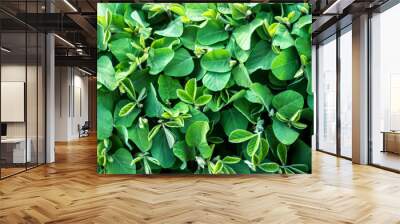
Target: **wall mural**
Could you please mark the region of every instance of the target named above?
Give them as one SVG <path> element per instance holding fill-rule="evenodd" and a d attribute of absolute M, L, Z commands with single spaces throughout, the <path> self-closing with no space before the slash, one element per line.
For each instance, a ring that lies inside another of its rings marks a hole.
<path fill-rule="evenodd" d="M 98 123 L 97 172 L 103 174 L 252 174 L 286 174 L 311 173 L 311 138 L 313 131 L 313 95 L 311 85 L 311 26 L 312 18 L 309 4 L 205 3 L 168 4 L 154 3 L 142 4 L 120 3 L 98 3 L 97 37 L 98 57 L 97 66 Z"/>

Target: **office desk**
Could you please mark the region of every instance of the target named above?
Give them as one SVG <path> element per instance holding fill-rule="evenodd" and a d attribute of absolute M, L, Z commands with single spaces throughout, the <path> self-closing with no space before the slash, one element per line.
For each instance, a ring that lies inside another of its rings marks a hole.
<path fill-rule="evenodd" d="M 390 152 L 398 154 L 400 154 L 400 132 L 398 131 L 386 131 L 381 133 L 383 133 L 383 152 Z"/>
<path fill-rule="evenodd" d="M 2 159 L 5 159 L 7 163 L 12 163 L 17 164 L 22 163 L 31 162 L 31 148 L 32 142 L 30 138 L 29 137 L 25 143 L 25 138 L 4 138 L 6 139 L 1 139 L 1 140 Z M 25 150 L 25 146 L 26 142 L 28 143 L 26 149 L 26 153 Z"/>

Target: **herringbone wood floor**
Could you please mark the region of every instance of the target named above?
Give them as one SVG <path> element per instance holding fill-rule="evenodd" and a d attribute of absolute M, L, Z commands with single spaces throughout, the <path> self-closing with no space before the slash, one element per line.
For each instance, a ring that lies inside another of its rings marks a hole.
<path fill-rule="evenodd" d="M 353 165 L 348 161 L 318 152 L 314 153 L 313 174 L 286 177 L 278 176 L 188 177 L 176 177 L 100 176 L 96 174 L 96 142 L 93 137 L 68 144 L 57 144 L 57 163 L 40 167 L 10 178 L 0 181 L 0 223 L 158 223 L 221 223 L 372 223 L 377 224 L 400 223 L 400 175 L 375 168 L 366 166 Z"/>

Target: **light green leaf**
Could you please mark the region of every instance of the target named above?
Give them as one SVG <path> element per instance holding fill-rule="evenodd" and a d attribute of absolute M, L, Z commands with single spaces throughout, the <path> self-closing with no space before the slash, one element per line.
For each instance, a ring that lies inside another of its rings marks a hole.
<path fill-rule="evenodd" d="M 120 116 L 118 117 L 124 117 L 131 113 L 134 108 L 135 108 L 136 104 L 137 103 L 131 102 L 128 103 L 121 108 L 118 115 Z"/>
<path fill-rule="evenodd" d="M 137 117 L 140 112 L 140 109 L 136 107 L 134 108 L 132 112 L 131 112 L 127 115 L 123 117 L 120 117 L 119 114 L 120 111 L 123 106 L 130 102 L 129 100 L 123 99 L 125 100 L 121 100 L 116 104 L 114 112 L 114 120 L 115 126 L 124 126 L 128 128 L 131 127 L 134 121 Z"/>
<path fill-rule="evenodd" d="M 241 158 L 240 157 L 230 156 L 226 156 L 222 161 L 224 162 L 222 163 L 229 164 L 236 164 L 240 162 L 241 160 Z"/>
<path fill-rule="evenodd" d="M 193 103 L 196 97 L 197 91 L 197 86 L 196 79 L 193 78 L 193 79 L 188 80 L 186 84 L 185 85 L 185 90 L 188 96 L 191 98 L 191 99 Z"/>
<path fill-rule="evenodd" d="M 99 103 L 98 101 L 97 108 L 97 122 L 99 125 L 97 132 L 97 139 L 101 140 L 106 139 L 112 135 L 113 127 L 113 119 L 111 111 L 108 110 L 103 103 Z"/>
<path fill-rule="evenodd" d="M 179 99 L 184 102 L 190 104 L 194 103 L 193 102 L 193 101 L 192 97 L 187 94 L 187 92 L 182 89 L 178 89 L 176 92 Z"/>
<path fill-rule="evenodd" d="M 278 164 L 274 162 L 267 162 L 269 163 L 264 163 L 259 165 L 258 168 L 259 168 L 265 172 L 270 173 L 275 173 L 280 170 L 278 169 L 280 168 L 279 164 Z"/>
<path fill-rule="evenodd" d="M 211 101 L 212 97 L 212 95 L 207 95 L 209 94 L 201 96 L 195 100 L 195 105 L 198 106 L 203 106 L 207 104 L 207 103 Z"/>
<path fill-rule="evenodd" d="M 270 105 L 273 98 L 273 94 L 271 92 L 268 88 L 268 87 L 259 83 L 253 83 L 250 87 L 250 91 L 252 91 L 257 98 L 256 102 L 263 104 L 265 107 L 269 108 Z"/>
<path fill-rule="evenodd" d="M 251 139 L 257 135 L 246 130 L 241 129 L 237 129 L 237 130 L 232 131 L 229 136 L 229 141 L 233 143 L 239 143 L 247 141 Z"/>
<path fill-rule="evenodd" d="M 256 135 L 258 136 L 251 138 L 247 145 L 247 154 L 251 157 L 252 157 L 256 154 L 258 149 L 259 149 L 260 145 L 260 141 L 261 141 L 260 135 Z"/>

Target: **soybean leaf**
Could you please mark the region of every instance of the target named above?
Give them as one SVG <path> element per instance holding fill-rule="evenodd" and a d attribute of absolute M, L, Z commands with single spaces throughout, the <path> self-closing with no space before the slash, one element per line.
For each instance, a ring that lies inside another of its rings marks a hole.
<path fill-rule="evenodd" d="M 205 45 L 211 45 L 229 38 L 229 34 L 225 31 L 223 24 L 217 20 L 211 19 L 212 20 L 208 20 L 206 25 L 198 30 L 197 35 L 197 40 L 200 44 Z"/>
<path fill-rule="evenodd" d="M 141 128 L 138 124 L 128 129 L 128 136 L 130 140 L 134 142 L 137 147 L 143 152 L 150 150 L 152 143 L 149 139 L 148 137 L 149 133 L 149 128 L 147 124 L 142 127 Z"/>
<path fill-rule="evenodd" d="M 272 69 L 271 68 L 271 66 L 272 62 L 276 55 L 275 54 L 271 48 L 271 46 L 267 41 L 261 40 L 255 45 L 254 49 L 251 50 L 251 53 L 248 59 L 245 64 L 250 74 L 254 72 L 259 69 L 266 70 Z"/>
<path fill-rule="evenodd" d="M 163 102 L 167 102 L 169 100 L 178 98 L 177 94 L 177 90 L 180 89 L 182 89 L 182 87 L 179 81 L 172 78 L 168 76 L 162 75 L 160 75 L 158 79 L 158 87 L 159 85 L 158 92 L 159 93 L 161 100 L 162 98 Z"/>
<path fill-rule="evenodd" d="M 152 156 L 160 162 L 160 166 L 163 168 L 170 168 L 174 165 L 176 158 L 173 153 L 173 150 L 169 148 L 169 146 L 164 131 L 159 131 L 154 137 L 152 142 L 152 146 L 150 150 Z"/>
<path fill-rule="evenodd" d="M 113 155 L 111 156 L 112 160 L 112 162 L 107 163 L 106 172 L 108 174 L 136 174 L 136 167 L 134 163 L 132 163 L 132 157 L 129 151 L 123 148 L 119 148 L 119 149 L 115 151 Z"/>
<path fill-rule="evenodd" d="M 159 102 L 157 98 L 157 94 L 153 84 L 150 84 L 150 87 L 148 91 L 144 106 L 145 112 L 148 117 L 160 117 L 163 111 L 163 107 L 161 103 Z"/>
<path fill-rule="evenodd" d="M 168 64 L 173 58 L 174 56 L 174 51 L 171 49 L 167 47 L 163 48 L 158 48 L 154 49 L 152 47 L 149 52 L 148 64 L 150 68 L 150 69 L 149 73 L 154 75 L 160 73 Z"/>
<path fill-rule="evenodd" d="M 292 47 L 281 51 L 279 55 L 275 57 L 273 61 L 271 67 L 273 75 L 274 74 L 277 79 L 282 80 L 289 80 L 293 79 L 295 74 L 299 68 L 300 64 L 300 63 L 296 50 Z"/>
<path fill-rule="evenodd" d="M 193 71 L 194 67 L 194 63 L 192 57 L 189 52 L 185 49 L 183 48 L 179 48 L 175 53 L 173 58 L 170 62 L 164 69 L 165 74 L 169 76 L 178 77 L 186 76 L 188 75 Z"/>
<path fill-rule="evenodd" d="M 238 129 L 233 131 L 232 131 L 229 136 L 229 141 L 233 143 L 239 143 L 247 141 L 251 139 L 257 135 L 243 129 Z"/>
<path fill-rule="evenodd" d="M 221 113 L 221 118 L 220 122 L 223 128 L 226 135 L 230 137 L 231 132 L 238 129 L 246 129 L 248 125 L 248 122 L 246 118 L 238 111 L 234 108 L 233 108 L 226 110 Z"/>
<path fill-rule="evenodd" d="M 251 42 L 251 38 L 253 33 L 257 28 L 263 24 L 263 22 L 261 19 L 255 18 L 257 19 L 252 20 L 249 24 L 243 25 L 239 27 L 233 31 L 233 35 L 235 38 L 236 42 L 241 49 L 245 50 L 249 50 L 250 48 Z"/>
<path fill-rule="evenodd" d="M 212 91 L 219 91 L 225 88 L 229 81 L 230 80 L 231 72 L 225 72 L 221 73 L 217 72 L 210 72 L 210 71 L 206 73 L 202 80 L 203 83 L 206 88 Z"/>
<path fill-rule="evenodd" d="M 155 34 L 157 34 L 161 36 L 170 37 L 179 37 L 182 35 L 183 31 L 183 25 L 180 19 L 179 18 L 170 22 L 166 28 L 162 30 L 155 31 Z"/>
<path fill-rule="evenodd" d="M 213 72 L 223 73 L 228 72 L 231 70 L 230 63 L 231 54 L 227 50 L 223 49 L 217 49 L 207 52 L 201 59 L 201 65 L 205 70 Z"/>

